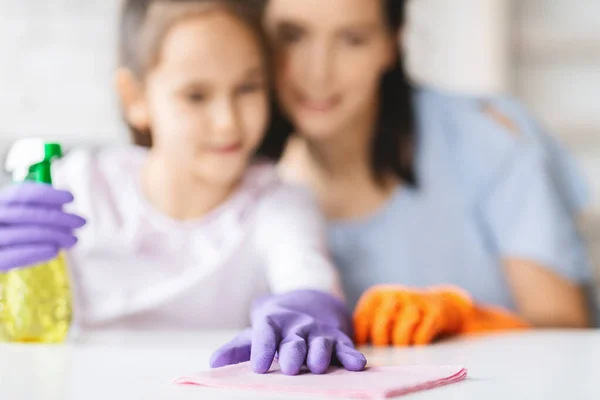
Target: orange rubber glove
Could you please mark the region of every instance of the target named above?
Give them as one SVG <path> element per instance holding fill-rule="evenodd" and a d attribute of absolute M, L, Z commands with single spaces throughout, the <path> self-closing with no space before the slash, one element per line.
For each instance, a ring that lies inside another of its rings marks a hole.
<path fill-rule="evenodd" d="M 400 286 L 377 286 L 366 291 L 360 299 L 354 313 L 355 340 L 359 346 L 370 342 L 376 346 L 395 346 L 422 345 L 430 343 L 437 338 L 444 335 L 450 335 L 458 333 L 468 315 L 472 312 L 473 304 L 470 298 L 465 292 L 452 288 L 439 288 L 428 290 L 415 290 Z"/>
<path fill-rule="evenodd" d="M 401 286 L 377 286 L 366 291 L 360 299 L 354 313 L 355 340 L 359 346 L 370 342 L 376 346 L 403 346 L 428 344 L 441 337 L 463 334 L 472 334 L 504 330 L 525 328 L 529 326 L 515 316 L 501 309 L 476 306 L 467 293 L 455 287 L 440 287 L 423 290 L 411 289 Z"/>
<path fill-rule="evenodd" d="M 481 334 L 512 330 L 523 330 L 532 328 L 532 326 L 517 316 L 499 307 L 480 307 L 476 306 L 469 318 L 465 320 L 459 333 L 464 335 L 471 334 Z"/>

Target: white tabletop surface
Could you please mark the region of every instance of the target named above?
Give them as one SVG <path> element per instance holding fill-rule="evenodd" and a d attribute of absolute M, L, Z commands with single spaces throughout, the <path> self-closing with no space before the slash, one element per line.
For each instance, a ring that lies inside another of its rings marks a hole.
<path fill-rule="evenodd" d="M 0 400 L 108 400 L 253 399 L 271 399 L 302 398 L 209 389 L 190 386 L 177 386 L 172 383 L 174 378 L 206 369 L 211 352 L 232 336 L 232 332 L 184 333 L 141 333 L 97 332 L 83 337 L 69 344 L 52 346 L 0 344 Z M 528 333 L 491 336 L 481 338 L 455 340 L 426 347 L 401 349 L 363 349 L 371 365 L 465 365 L 469 371 L 469 379 L 460 383 L 407 396 L 411 399 L 478 399 L 495 400 L 530 399 L 600 399 L 600 331 L 542 331 Z"/>

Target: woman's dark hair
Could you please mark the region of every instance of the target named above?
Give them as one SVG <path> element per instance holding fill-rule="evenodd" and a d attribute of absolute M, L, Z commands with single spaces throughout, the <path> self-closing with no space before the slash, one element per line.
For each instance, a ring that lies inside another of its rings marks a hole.
<path fill-rule="evenodd" d="M 173 25 L 183 19 L 206 11 L 207 7 L 214 6 L 221 7 L 232 13 L 246 24 L 256 35 L 267 59 L 266 65 L 270 68 L 270 47 L 261 25 L 266 0 L 124 0 L 122 8 L 119 33 L 119 62 L 120 66 L 128 69 L 137 79 L 142 80 L 150 69 L 157 61 L 164 36 Z M 129 128 L 132 140 L 137 146 L 152 147 L 152 137 L 151 132 L 141 131 L 130 125 Z M 278 114 L 279 110 L 273 102 L 273 109 L 271 114 L 275 120 L 283 120 Z M 259 153 L 269 157 L 269 154 L 260 150 Z M 271 99 L 275 94 L 271 93 Z"/>
<path fill-rule="evenodd" d="M 406 184 L 415 186 L 417 180 L 413 165 L 413 158 L 415 143 L 415 129 L 412 99 L 413 90 L 406 76 L 400 57 L 396 57 L 396 64 L 382 78 L 380 86 L 380 106 L 378 123 L 375 129 L 376 133 L 372 143 L 372 165 L 374 174 L 378 179 L 383 178 L 385 174 L 393 173 Z M 289 120 L 283 117 L 280 111 L 276 108 L 270 130 L 266 136 L 261 149 L 262 153 L 276 159 L 281 156 L 287 140 L 294 130 Z M 381 0 L 390 30 L 396 34 L 404 23 L 405 9 L 405 0 Z"/>

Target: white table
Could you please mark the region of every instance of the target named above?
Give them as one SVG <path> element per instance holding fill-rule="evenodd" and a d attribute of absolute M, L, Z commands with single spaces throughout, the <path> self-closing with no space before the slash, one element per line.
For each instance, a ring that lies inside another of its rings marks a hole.
<path fill-rule="evenodd" d="M 232 336 L 232 332 L 186 333 L 96 333 L 82 337 L 72 344 L 52 346 L 0 344 L 0 400 L 112 400 L 253 399 L 303 398 L 217 390 L 173 385 L 174 378 L 207 368 L 207 360 L 214 349 Z M 456 340 L 420 348 L 396 349 L 364 349 L 370 364 L 456 364 L 465 365 L 469 370 L 469 378 L 465 382 L 407 396 L 411 399 L 484 399 L 489 400 L 536 399 L 600 399 L 600 331 L 547 331 Z"/>

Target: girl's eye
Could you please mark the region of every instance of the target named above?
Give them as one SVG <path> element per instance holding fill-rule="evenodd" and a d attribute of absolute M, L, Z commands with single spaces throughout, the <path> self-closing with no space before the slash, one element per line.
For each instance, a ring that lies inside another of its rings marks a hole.
<path fill-rule="evenodd" d="M 278 28 L 277 34 L 277 38 L 279 43 L 286 44 L 292 44 L 298 42 L 302 39 L 303 34 L 303 30 L 298 27 L 290 25 L 283 25 Z"/>
<path fill-rule="evenodd" d="M 192 103 L 198 103 L 202 102 L 206 99 L 206 95 L 204 93 L 198 92 L 190 92 L 185 94 L 186 100 Z"/>

